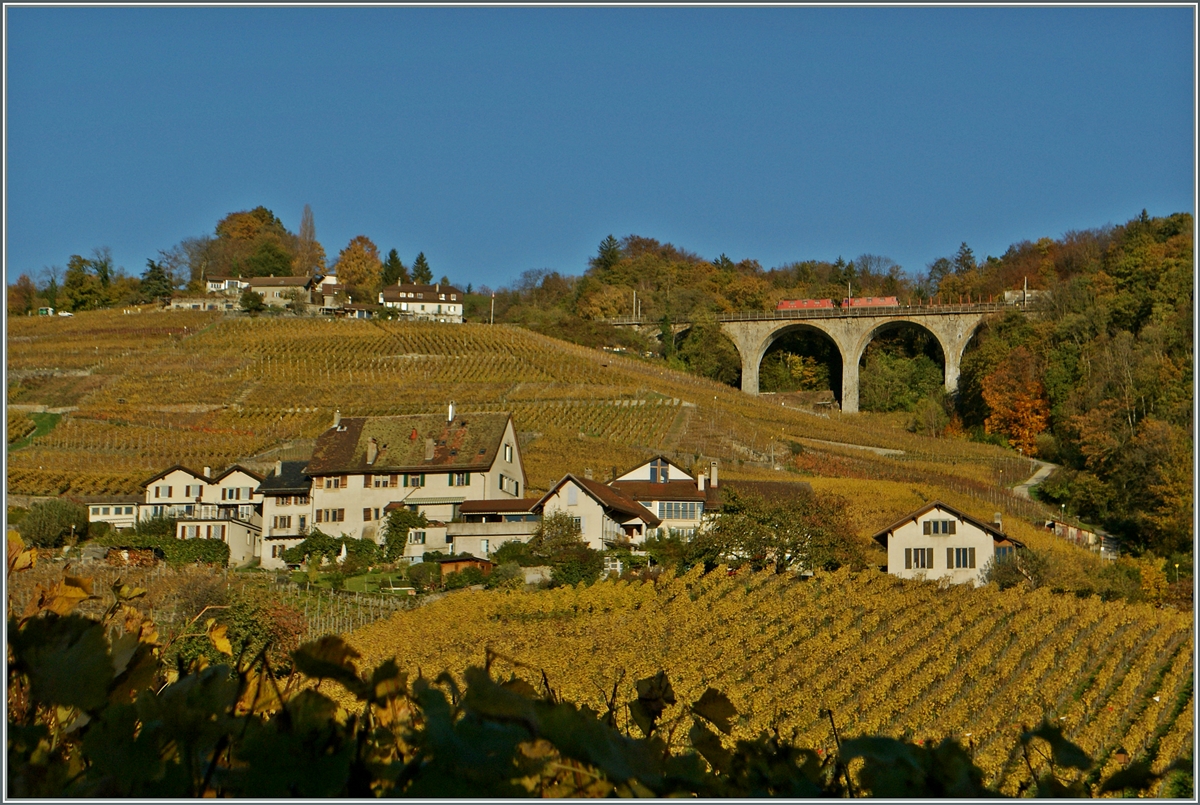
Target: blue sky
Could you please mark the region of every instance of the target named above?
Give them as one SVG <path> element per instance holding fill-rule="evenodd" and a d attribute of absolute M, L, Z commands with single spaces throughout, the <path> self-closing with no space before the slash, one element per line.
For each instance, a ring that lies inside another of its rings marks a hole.
<path fill-rule="evenodd" d="M 410 261 L 423 250 L 436 274 L 460 284 L 504 286 L 530 268 L 581 274 L 604 236 L 636 234 L 668 241 L 707 257 L 754 258 L 766 268 L 797 260 L 886 254 L 913 273 L 966 241 L 979 257 L 1001 254 L 1013 242 L 1126 221 L 1140 213 L 1195 212 L 1193 8 L 894 8 L 487 8 L 7 7 L 5 268 L 10 280 L 106 245 L 130 274 L 184 238 L 208 234 L 228 212 L 266 205 L 296 232 L 305 203 L 313 208 L 317 235 L 331 258 L 359 233 Z"/>

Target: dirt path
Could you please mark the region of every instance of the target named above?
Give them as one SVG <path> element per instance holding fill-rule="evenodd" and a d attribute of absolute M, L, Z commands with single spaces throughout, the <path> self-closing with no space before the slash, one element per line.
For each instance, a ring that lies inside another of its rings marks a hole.
<path fill-rule="evenodd" d="M 903 450 L 846 443 L 804 437 L 800 437 L 800 441 L 812 442 L 827 445 L 846 448 L 865 450 L 873 452 L 879 455 L 904 455 Z"/>
<path fill-rule="evenodd" d="M 1059 466 L 1046 462 L 1038 461 L 1039 468 L 1032 476 L 1022 483 L 1014 487 L 1013 491 L 1016 496 L 1029 500 L 1032 499 L 1029 492 L 1030 488 L 1044 481 Z"/>

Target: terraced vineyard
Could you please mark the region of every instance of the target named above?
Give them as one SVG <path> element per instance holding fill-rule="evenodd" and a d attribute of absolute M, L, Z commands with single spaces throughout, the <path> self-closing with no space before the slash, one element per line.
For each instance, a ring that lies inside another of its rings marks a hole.
<path fill-rule="evenodd" d="M 530 593 L 462 593 L 358 630 L 349 636 L 368 668 L 394 655 L 404 670 L 432 675 L 483 663 L 485 646 L 531 666 L 517 671 L 537 684 L 536 669 L 544 669 L 553 687 L 569 699 L 604 710 L 604 701 L 618 681 L 618 702 L 634 699 L 633 680 L 667 669 L 679 701 L 694 701 L 709 685 L 725 691 L 743 717 L 731 737 L 748 737 L 774 724 L 808 747 L 832 748 L 834 740 L 821 708 L 833 709 L 842 735 L 878 734 L 932 741 L 952 735 L 971 747 L 990 784 L 1011 795 L 1029 773 L 1015 748 L 1022 728 L 1045 717 L 1063 724 L 1067 736 L 1113 772 L 1120 766 L 1113 756 L 1119 747 L 1159 769 L 1192 752 L 1194 623 L 1191 614 L 1054 594 L 1044 589 L 1031 593 L 964 586 L 941 591 L 932 583 L 905 582 L 878 572 L 820 574 L 807 582 L 784 575 L 696 571 L 679 578 L 662 577 L 657 585 L 616 582 Z"/>

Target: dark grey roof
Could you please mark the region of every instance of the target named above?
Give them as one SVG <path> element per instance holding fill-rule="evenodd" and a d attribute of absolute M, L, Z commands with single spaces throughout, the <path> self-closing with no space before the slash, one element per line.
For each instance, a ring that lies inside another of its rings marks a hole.
<path fill-rule="evenodd" d="M 257 490 L 258 493 L 266 495 L 301 494 L 309 494 L 311 487 L 311 478 L 303 473 L 305 465 L 309 462 L 305 460 L 281 462 L 282 473 L 277 475 L 274 469 L 261 483 Z"/>

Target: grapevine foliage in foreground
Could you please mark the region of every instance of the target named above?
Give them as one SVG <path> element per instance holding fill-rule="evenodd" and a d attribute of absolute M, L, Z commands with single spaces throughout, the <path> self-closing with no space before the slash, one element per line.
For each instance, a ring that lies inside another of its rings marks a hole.
<path fill-rule="evenodd" d="M 545 674 L 488 650 L 485 666 L 467 668 L 461 688 L 449 674 L 410 680 L 391 658 L 364 675 L 354 666 L 359 654 L 338 636 L 326 636 L 295 651 L 293 672 L 284 680 L 273 675 L 263 656 L 234 658 L 223 628 L 211 620 L 182 637 L 208 640 L 231 664 L 164 668 L 154 626 L 128 604 L 146 591 L 114 583 L 115 602 L 98 621 L 71 612 L 93 594 L 90 579 L 66 577 L 36 598 L 24 614 L 9 618 L 8 792 L 13 797 L 101 796 L 155 798 L 209 796 L 271 797 L 672 795 L 687 794 L 709 797 L 870 795 L 924 797 L 992 796 L 968 751 L 951 739 L 923 747 L 895 738 L 863 737 L 840 742 L 840 752 L 825 755 L 796 745 L 776 730 L 734 742 L 729 736 L 739 713 L 725 695 L 710 687 L 692 703 L 678 702 L 666 672 L 636 682 L 636 699 L 619 704 L 616 685 L 603 713 L 562 700 Z M 1084 795 L 1143 790 L 1160 777 L 1143 765 L 1092 782 L 1093 762 L 1055 726 L 1045 724 L 1021 734 L 1022 749 L 1038 794 Z M 7 546 L 10 573 L 33 560 L 16 539 Z M 347 711 L 326 694 L 322 685 L 339 685 L 355 702 Z M 617 728 L 621 710 L 626 710 L 640 735 Z M 510 678 L 499 682 L 495 666 L 508 665 Z"/>

